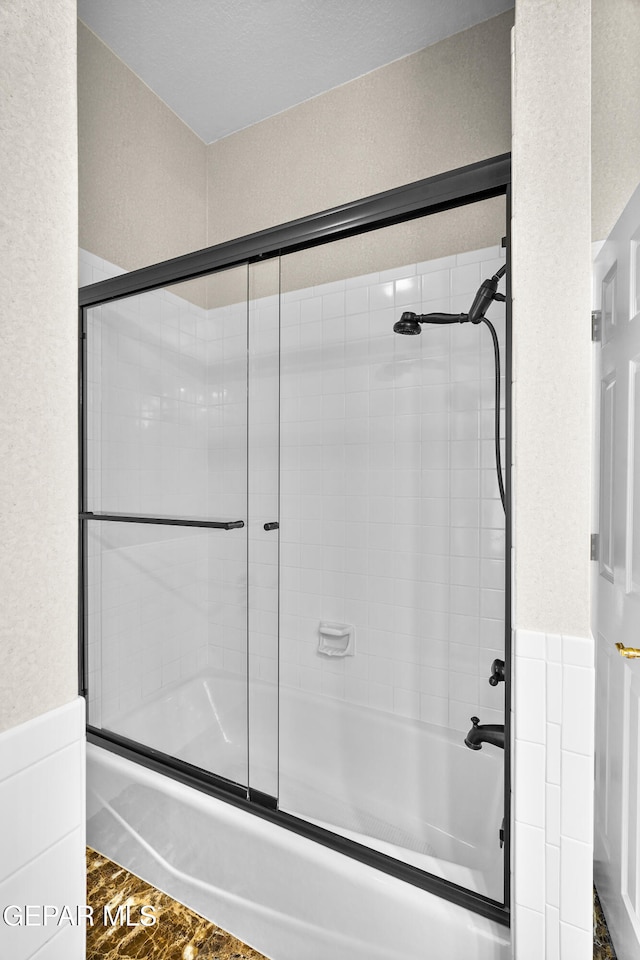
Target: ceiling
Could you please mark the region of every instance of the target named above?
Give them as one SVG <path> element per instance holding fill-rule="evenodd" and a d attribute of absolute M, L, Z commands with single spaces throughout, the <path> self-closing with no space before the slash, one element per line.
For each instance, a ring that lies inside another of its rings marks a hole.
<path fill-rule="evenodd" d="M 210 143 L 503 12 L 514 6 L 514 0 L 179 0 L 78 0 L 78 17 L 206 143 Z"/>

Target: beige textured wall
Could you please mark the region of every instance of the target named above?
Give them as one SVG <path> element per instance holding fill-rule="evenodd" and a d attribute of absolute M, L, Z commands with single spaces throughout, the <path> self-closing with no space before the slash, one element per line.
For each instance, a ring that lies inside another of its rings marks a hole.
<path fill-rule="evenodd" d="M 510 11 L 214 143 L 207 148 L 209 208 L 208 244 L 213 244 L 502 153 L 510 151 L 510 54 L 509 35 L 514 13 Z"/>
<path fill-rule="evenodd" d="M 76 462 L 77 228 L 76 91 L 76 5 L 74 0 L 6 0 L 0 6 L 0 144 L 0 180 L 3 200 L 0 216 L 0 555 L 0 730 L 9 728 L 70 700 L 77 696 L 77 469 Z"/>
<path fill-rule="evenodd" d="M 78 22 L 78 91 L 80 246 L 85 249 L 125 269 L 130 270 L 199 249 L 207 245 L 206 216 L 206 146 L 156 95 L 83 24 Z"/>
<path fill-rule="evenodd" d="M 590 0 L 517 0 L 515 33 L 513 162 L 514 438 L 515 627 L 589 637 L 589 556 L 591 464 L 590 215 Z"/>
<path fill-rule="evenodd" d="M 501 153 L 510 150 L 510 84 L 509 33 L 514 17 L 510 11 L 206 147 L 84 24 L 78 24 L 80 208 L 80 246 L 126 269 L 133 269 Z M 460 230 L 445 239 L 434 236 L 433 248 L 424 251 L 423 259 L 496 243 L 497 218 L 477 224 L 478 216 L 468 210 Z M 353 263 L 342 264 L 343 275 L 357 274 L 364 252 L 354 249 Z M 386 267 L 402 262 L 405 251 L 386 245 Z M 369 261 L 376 240 L 363 238 Z"/>
<path fill-rule="evenodd" d="M 636 0 L 592 0 L 592 236 L 595 241 L 605 239 L 640 181 L 640 2 Z"/>

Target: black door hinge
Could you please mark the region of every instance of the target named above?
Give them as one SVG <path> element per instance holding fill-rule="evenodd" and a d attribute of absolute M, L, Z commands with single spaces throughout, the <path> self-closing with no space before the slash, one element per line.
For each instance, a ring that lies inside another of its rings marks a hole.
<path fill-rule="evenodd" d="M 590 559 L 593 561 L 597 561 L 599 558 L 599 534 L 591 534 L 590 541 Z"/>

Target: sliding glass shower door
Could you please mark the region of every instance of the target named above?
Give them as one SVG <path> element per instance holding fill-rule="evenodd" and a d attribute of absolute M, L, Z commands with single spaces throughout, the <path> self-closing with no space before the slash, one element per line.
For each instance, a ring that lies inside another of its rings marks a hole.
<path fill-rule="evenodd" d="M 504 517 L 495 459 L 495 364 L 492 337 L 485 323 L 425 323 L 420 336 L 403 336 L 393 330 L 403 314 L 468 314 L 482 281 L 505 269 L 505 203 L 501 197 L 282 257 L 280 703 L 279 808 L 418 869 L 500 901 L 503 889 L 504 751 L 493 742 L 470 750 L 464 741 L 474 722 L 499 725 L 504 744 L 504 683 L 489 684 L 494 662 L 505 661 Z M 505 304 L 495 301 L 487 310 L 505 358 Z M 504 419 L 499 430 L 504 445 Z"/>
<path fill-rule="evenodd" d="M 108 302 L 87 311 L 85 350 L 86 473 L 83 506 L 87 588 L 88 716 L 92 728 L 186 763 L 238 785 L 248 784 L 247 597 L 247 404 L 248 268 L 243 266 L 209 277 Z"/>
<path fill-rule="evenodd" d="M 85 674 L 90 734 L 100 743 L 235 802 L 390 873 L 494 916 L 504 910 L 505 760 L 505 674 L 508 586 L 505 564 L 505 410 L 508 333 L 505 305 L 498 297 L 477 324 L 466 319 L 482 283 L 493 276 L 494 292 L 504 292 L 506 199 L 502 195 L 324 243 L 318 234 L 283 253 L 280 244 L 228 270 L 226 244 L 220 267 L 195 280 L 149 289 L 135 295 L 114 295 L 84 310 L 82 508 Z"/>

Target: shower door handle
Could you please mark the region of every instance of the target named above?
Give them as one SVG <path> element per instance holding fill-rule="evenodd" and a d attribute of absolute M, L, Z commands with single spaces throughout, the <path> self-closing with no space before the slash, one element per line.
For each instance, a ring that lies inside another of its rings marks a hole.
<path fill-rule="evenodd" d="M 279 523 L 275 521 L 271 522 L 268 522 L 264 524 L 264 529 L 265 531 L 269 531 L 277 529 L 279 529 Z"/>

